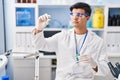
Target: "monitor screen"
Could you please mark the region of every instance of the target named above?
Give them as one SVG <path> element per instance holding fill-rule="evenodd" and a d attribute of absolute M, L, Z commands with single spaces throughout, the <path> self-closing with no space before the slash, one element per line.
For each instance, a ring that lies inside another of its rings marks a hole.
<path fill-rule="evenodd" d="M 120 25 L 120 8 L 118 7 L 114 8 L 109 8 L 108 15 L 108 27 L 119 27 Z"/>
<path fill-rule="evenodd" d="M 57 30 L 59 31 L 44 31 L 44 37 L 47 38 L 52 36 L 57 33 L 61 32 L 61 30 Z"/>
<path fill-rule="evenodd" d="M 17 7 L 16 10 L 16 26 L 19 27 L 30 27 L 35 26 L 35 8 L 25 8 L 27 7 L 23 8 L 25 7 L 20 8 L 22 7 Z"/>

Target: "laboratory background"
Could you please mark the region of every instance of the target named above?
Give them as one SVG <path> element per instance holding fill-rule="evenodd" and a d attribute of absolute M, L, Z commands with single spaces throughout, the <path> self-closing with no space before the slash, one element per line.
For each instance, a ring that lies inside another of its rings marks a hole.
<path fill-rule="evenodd" d="M 109 74 L 108 79 L 101 79 L 101 77 L 98 77 L 98 80 L 112 80 L 117 79 L 115 80 L 120 80 L 115 77 L 120 74 L 120 22 L 120 0 L 0 0 L 0 80 L 8 80 L 6 79 L 2 79 L 2 77 L 7 78 L 9 78 L 9 80 L 53 80 L 55 79 L 55 75 L 56 65 L 56 63 L 57 65 L 55 52 L 51 52 L 41 51 L 36 52 L 34 45 L 32 41 L 32 33 L 31 35 L 32 30 L 37 24 L 37 20 L 39 16 L 46 13 L 51 14 L 52 18 L 49 24 L 45 29 L 44 31 L 44 35 L 46 38 L 51 36 L 59 32 L 64 29 L 71 29 L 70 22 L 69 23 L 70 17 L 69 12 L 70 14 L 69 8 L 73 3 L 80 2 L 85 2 L 91 5 L 92 9 L 92 15 L 87 23 L 87 28 L 95 33 L 102 38 L 103 38 L 106 43 L 107 48 L 107 52 L 109 60 L 112 63 L 108 66 L 114 71 Z M 98 16 L 102 18 L 99 20 Z M 98 13 L 102 15 L 100 15 L 96 14 Z"/>

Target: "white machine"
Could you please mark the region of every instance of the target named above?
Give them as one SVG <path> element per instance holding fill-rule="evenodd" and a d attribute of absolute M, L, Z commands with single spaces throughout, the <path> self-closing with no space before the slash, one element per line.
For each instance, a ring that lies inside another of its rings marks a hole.
<path fill-rule="evenodd" d="M 38 16 L 38 14 L 37 5 L 35 4 L 30 5 L 32 4 L 15 4 L 15 16 L 16 14 L 15 19 L 15 26 L 14 31 L 15 29 L 14 38 L 14 45 L 13 52 L 33 52 L 34 50 L 34 45 L 32 43 L 32 36 L 31 34 L 32 30 L 36 25 L 37 20 L 36 22 L 36 20 Z"/>
<path fill-rule="evenodd" d="M 13 64 L 17 64 L 16 63 L 18 60 L 20 65 L 21 63 L 20 67 L 19 65 L 15 65 L 13 66 L 17 69 L 14 69 L 14 77 L 15 75 L 14 79 L 17 79 L 15 78 L 20 77 L 16 75 L 16 72 L 20 73 L 23 71 L 18 70 L 18 67 L 24 68 L 23 67 L 22 65 L 24 65 L 25 68 L 24 62 L 22 63 L 23 60 L 27 61 L 31 64 L 30 65 L 26 65 L 26 66 L 31 68 L 30 72 L 31 70 L 33 73 L 34 64 L 32 58 L 27 60 L 20 56 L 21 55 L 23 56 L 25 53 L 25 55 L 33 53 L 35 53 L 34 46 L 34 44 L 32 42 L 32 34 L 31 34 L 33 29 L 36 25 L 38 14 L 37 6 L 34 2 L 32 5 L 28 3 L 29 4 L 17 4 L 16 2 L 15 7 L 15 18 L 14 22 L 15 20 L 15 24 L 14 31 L 15 29 L 14 38 L 14 44 L 12 52 L 14 56 L 12 56 L 14 60 L 17 60 L 13 62 Z M 32 64 L 33 62 L 33 66 L 29 66 Z M 27 70 L 26 67 L 25 69 Z M 17 56 L 18 54 L 19 56 Z M 30 75 L 32 75 L 31 73 Z"/>
<path fill-rule="evenodd" d="M 120 80 L 120 65 L 119 63 L 120 59 L 119 61 L 120 53 L 120 36 L 119 38 L 120 34 L 120 23 L 119 25 L 120 21 L 119 23 L 120 20 L 118 16 L 120 16 L 119 10 L 120 12 L 120 6 L 118 5 L 106 5 L 105 10 L 105 15 L 106 13 L 105 18 L 106 16 L 105 23 L 105 35 L 104 37 L 106 38 L 104 38 L 107 44 L 107 52 L 109 56 L 109 59 L 112 61 L 108 63 L 109 66 L 112 74 L 115 79 L 113 80 Z M 114 65 L 112 65 L 112 63 L 115 64 L 115 68 Z M 112 59 L 112 58 L 116 58 L 117 59 Z M 117 61 L 118 63 L 115 62 Z"/>
<path fill-rule="evenodd" d="M 35 57 L 35 71 L 34 80 L 39 80 L 40 79 L 39 76 L 39 64 L 40 66 L 39 61 L 40 57 L 39 59 L 39 53 L 35 52 L 37 53 L 31 54 L 24 56 L 24 58 Z"/>
<path fill-rule="evenodd" d="M 106 26 L 105 29 L 105 40 L 107 44 L 107 50 L 109 55 L 114 56 L 119 56 L 120 54 L 119 55 L 120 51 L 120 36 L 119 38 L 120 34 L 120 26 L 119 22 L 120 24 L 119 20 L 120 21 L 118 17 L 119 16 L 120 16 L 119 10 L 120 12 L 120 6 L 118 5 L 108 5 L 104 8 L 106 8 L 105 13 L 106 11 L 105 15 L 106 13 L 105 26 Z M 115 19 L 113 18 L 116 17 Z"/>
<path fill-rule="evenodd" d="M 6 65 L 8 61 L 7 57 L 4 55 L 0 55 L 0 80 L 1 80 L 1 78 L 3 75 L 4 77 L 6 73 L 5 68 Z"/>

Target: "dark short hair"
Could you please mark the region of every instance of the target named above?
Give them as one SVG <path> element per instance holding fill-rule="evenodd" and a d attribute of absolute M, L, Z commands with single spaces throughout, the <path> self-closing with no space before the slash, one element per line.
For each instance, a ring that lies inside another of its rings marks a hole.
<path fill-rule="evenodd" d="M 73 4 L 70 8 L 71 13 L 73 9 L 81 9 L 85 10 L 85 12 L 89 17 L 91 14 L 91 8 L 89 4 L 81 2 L 76 2 L 78 3 Z"/>

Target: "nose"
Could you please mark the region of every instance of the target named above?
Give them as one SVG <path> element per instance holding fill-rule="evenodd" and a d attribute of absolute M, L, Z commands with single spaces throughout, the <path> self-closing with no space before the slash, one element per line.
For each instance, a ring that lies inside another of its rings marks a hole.
<path fill-rule="evenodd" d="M 73 19 L 77 19 L 78 17 L 79 16 L 75 14 L 71 16 Z"/>

